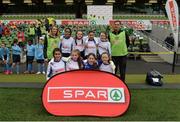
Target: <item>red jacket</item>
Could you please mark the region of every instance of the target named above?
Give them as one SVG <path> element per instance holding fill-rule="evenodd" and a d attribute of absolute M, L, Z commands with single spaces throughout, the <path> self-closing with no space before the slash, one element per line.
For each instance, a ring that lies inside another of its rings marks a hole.
<path fill-rule="evenodd" d="M 25 37 L 24 32 L 18 32 L 17 36 L 18 38 L 19 43 L 20 42 L 24 42 L 25 41 Z"/>
<path fill-rule="evenodd" d="M 4 27 L 3 31 L 3 35 L 8 36 L 6 35 L 10 35 L 10 31 L 8 27 Z"/>

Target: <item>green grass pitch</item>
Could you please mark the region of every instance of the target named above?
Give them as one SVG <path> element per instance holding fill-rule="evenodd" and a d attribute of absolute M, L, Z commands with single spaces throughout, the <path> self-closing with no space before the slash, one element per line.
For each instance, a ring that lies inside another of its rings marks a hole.
<path fill-rule="evenodd" d="M 36 82 L 41 83 L 46 82 L 46 80 L 45 75 L 41 75 L 31 74 L 29 75 L 25 74 L 15 75 L 17 74 L 10 75 L 6 75 L 0 74 L 0 82 Z M 127 74 L 126 79 L 126 83 L 145 83 L 146 74 Z M 164 77 L 163 79 L 164 83 L 180 83 L 180 74 L 175 74 L 177 75 L 163 75 Z"/>
<path fill-rule="evenodd" d="M 151 121 L 155 120 L 157 121 L 172 120 L 170 121 L 180 120 L 180 107 L 179 103 L 180 99 L 180 90 L 170 90 L 165 89 L 147 90 L 131 90 L 131 104 L 129 109 L 125 115 L 121 117 L 110 118 L 98 117 L 81 117 L 83 116 L 75 117 L 56 117 L 47 113 L 45 109 L 43 107 L 41 101 L 41 95 L 42 89 L 29 89 L 21 88 L 17 89 L 13 88 L 9 89 L 10 88 L 1 88 L 0 91 L 0 121 L 4 120 L 8 121 L 12 120 L 16 121 L 21 120 L 25 121 L 26 120 L 39 120 L 43 121 L 47 120 L 51 121 L 55 120 L 62 121 L 62 120 L 69 121 L 89 121 L 115 121 L 113 120 L 120 121 L 129 120 L 140 121 L 147 121 L 151 120 Z"/>

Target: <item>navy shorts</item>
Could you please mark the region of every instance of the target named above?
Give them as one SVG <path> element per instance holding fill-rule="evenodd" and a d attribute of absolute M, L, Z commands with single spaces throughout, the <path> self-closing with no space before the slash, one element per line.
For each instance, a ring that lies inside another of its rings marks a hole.
<path fill-rule="evenodd" d="M 37 63 L 42 63 L 40 64 L 44 63 L 44 59 L 37 59 Z"/>
<path fill-rule="evenodd" d="M 13 64 L 14 63 L 20 62 L 20 55 L 16 55 L 14 54 L 12 56 L 13 60 Z"/>
<path fill-rule="evenodd" d="M 4 55 L 4 60 L 7 60 L 7 55 Z"/>
<path fill-rule="evenodd" d="M 29 63 L 33 63 L 34 57 L 35 56 L 27 56 L 27 62 Z"/>
<path fill-rule="evenodd" d="M 62 53 L 62 56 L 65 57 L 69 57 L 70 55 L 70 53 Z"/>

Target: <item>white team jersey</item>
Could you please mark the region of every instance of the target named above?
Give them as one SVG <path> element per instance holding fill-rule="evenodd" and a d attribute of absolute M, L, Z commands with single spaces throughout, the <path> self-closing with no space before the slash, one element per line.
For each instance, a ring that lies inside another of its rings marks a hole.
<path fill-rule="evenodd" d="M 99 68 L 99 70 L 108 72 L 113 73 L 114 73 L 113 68 L 111 64 L 104 64 L 102 63 Z"/>
<path fill-rule="evenodd" d="M 61 48 L 60 46 L 62 53 L 71 53 L 73 45 L 74 40 L 71 36 L 69 39 L 65 39 L 62 35 L 61 38 L 61 43 L 60 41 Z"/>
<path fill-rule="evenodd" d="M 48 63 L 47 72 L 47 76 L 46 74 L 47 80 L 54 75 L 58 73 L 65 72 L 66 68 L 65 70 L 65 62 L 62 60 L 58 61 L 60 62 L 55 62 L 54 59 L 55 58 L 51 59 L 52 60 Z"/>
<path fill-rule="evenodd" d="M 104 41 L 99 40 L 98 47 L 98 51 L 100 55 L 105 52 L 106 52 L 111 55 L 111 45 L 109 41 L 102 42 Z"/>
<path fill-rule="evenodd" d="M 86 56 L 90 53 L 92 53 L 96 55 L 97 55 L 97 49 L 98 41 L 95 37 L 93 41 L 89 41 L 89 39 L 86 40 L 85 45 L 86 45 L 85 50 L 85 56 Z"/>
<path fill-rule="evenodd" d="M 69 59 L 66 64 L 66 67 L 67 71 L 74 70 L 78 70 L 79 69 L 78 62 L 76 61 L 71 60 L 73 59 Z"/>
<path fill-rule="evenodd" d="M 73 49 L 77 49 L 81 52 L 84 51 L 85 47 L 85 40 L 84 39 L 78 40 L 79 39 L 73 41 Z"/>

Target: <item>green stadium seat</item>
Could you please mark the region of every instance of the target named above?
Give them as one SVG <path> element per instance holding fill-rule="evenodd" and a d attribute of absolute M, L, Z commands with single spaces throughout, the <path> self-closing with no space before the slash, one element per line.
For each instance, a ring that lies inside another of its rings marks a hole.
<path fill-rule="evenodd" d="M 134 43 L 134 45 L 138 45 L 139 46 L 141 44 L 139 40 L 135 40 Z"/>

